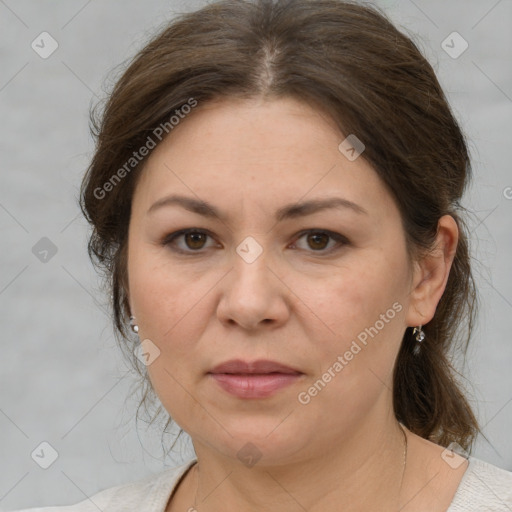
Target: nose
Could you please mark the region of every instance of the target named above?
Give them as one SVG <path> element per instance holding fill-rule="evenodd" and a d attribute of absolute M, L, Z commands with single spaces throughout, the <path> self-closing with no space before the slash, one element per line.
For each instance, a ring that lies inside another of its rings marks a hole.
<path fill-rule="evenodd" d="M 232 326 L 237 325 L 246 330 L 255 330 L 263 326 L 268 326 L 276 328 L 284 324 L 290 316 L 289 290 L 277 274 L 276 270 L 270 267 L 264 252 L 254 261 L 250 264 L 236 253 L 234 259 L 234 267 L 221 282 L 221 296 L 217 309 L 217 316 L 222 323 Z"/>

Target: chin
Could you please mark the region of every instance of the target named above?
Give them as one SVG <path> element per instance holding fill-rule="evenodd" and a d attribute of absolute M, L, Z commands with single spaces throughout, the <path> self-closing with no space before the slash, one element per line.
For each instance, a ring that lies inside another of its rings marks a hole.
<path fill-rule="evenodd" d="M 227 422 L 222 422 L 226 430 L 221 427 L 208 438 L 203 441 L 223 454 L 227 457 L 237 459 L 241 461 L 258 459 L 260 464 L 277 465 L 297 461 L 299 452 L 305 455 L 304 450 L 311 446 L 315 435 L 314 431 L 309 435 L 305 435 L 305 430 L 296 428 L 292 423 L 285 425 L 288 420 L 282 421 L 286 414 L 279 418 L 239 422 L 235 424 Z"/>

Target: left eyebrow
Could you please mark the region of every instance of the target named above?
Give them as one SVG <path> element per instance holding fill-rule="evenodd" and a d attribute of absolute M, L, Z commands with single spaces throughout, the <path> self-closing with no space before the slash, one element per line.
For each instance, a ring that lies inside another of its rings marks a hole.
<path fill-rule="evenodd" d="M 335 197 L 337 198 L 321 199 L 316 199 L 287 205 L 279 209 L 276 213 L 276 221 L 282 221 L 286 219 L 303 217 L 323 210 L 335 208 L 348 209 L 360 214 L 368 215 L 368 211 L 360 205 L 344 198 Z"/>
<path fill-rule="evenodd" d="M 335 208 L 349 209 L 359 214 L 368 215 L 368 211 L 361 206 L 345 198 L 336 197 L 325 199 L 316 199 L 308 201 L 289 204 L 277 210 L 275 216 L 277 221 L 307 216 L 323 210 Z M 165 206 L 178 205 L 194 213 L 207 217 L 225 221 L 227 219 L 227 215 L 208 202 L 194 198 L 180 195 L 171 195 L 158 200 L 148 209 L 147 215 Z"/>

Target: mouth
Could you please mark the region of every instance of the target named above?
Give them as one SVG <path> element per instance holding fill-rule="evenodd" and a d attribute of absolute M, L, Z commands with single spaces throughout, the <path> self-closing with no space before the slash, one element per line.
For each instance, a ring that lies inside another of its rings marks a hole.
<path fill-rule="evenodd" d="M 220 364 L 214 367 L 209 373 L 216 374 L 234 374 L 253 375 L 255 374 L 262 375 L 274 373 L 285 374 L 303 374 L 300 371 L 285 364 L 269 360 L 244 361 L 239 359 L 233 359 Z"/>
<path fill-rule="evenodd" d="M 296 369 L 278 362 L 266 360 L 260 360 L 252 362 L 248 362 L 240 360 L 231 360 L 214 367 L 208 374 L 224 391 L 239 398 L 265 398 L 273 395 L 278 391 L 298 381 L 304 374 Z"/>

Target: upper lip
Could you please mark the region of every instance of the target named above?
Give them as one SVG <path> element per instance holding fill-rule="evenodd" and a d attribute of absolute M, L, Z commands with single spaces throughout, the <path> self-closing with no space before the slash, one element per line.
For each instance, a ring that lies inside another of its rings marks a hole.
<path fill-rule="evenodd" d="M 289 374 L 299 374 L 301 372 L 293 368 L 275 361 L 267 360 L 246 361 L 238 359 L 233 359 L 220 364 L 214 367 L 209 373 L 221 373 L 244 374 L 263 374 L 275 372 Z"/>

